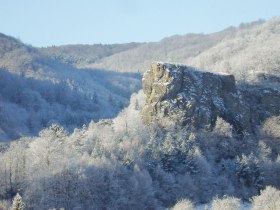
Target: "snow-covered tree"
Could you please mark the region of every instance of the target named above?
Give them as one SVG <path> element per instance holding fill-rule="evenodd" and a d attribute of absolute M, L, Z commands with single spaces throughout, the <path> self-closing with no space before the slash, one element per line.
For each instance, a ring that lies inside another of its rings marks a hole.
<path fill-rule="evenodd" d="M 261 191 L 260 195 L 252 197 L 252 203 L 253 207 L 252 210 L 278 210 L 280 206 L 280 191 L 275 188 L 271 186 L 267 186 L 264 190 Z"/>
<path fill-rule="evenodd" d="M 225 197 L 218 199 L 220 198 L 215 198 L 212 202 L 212 206 L 211 210 L 222 210 L 220 209 L 227 210 L 240 210 L 241 206 L 241 202 L 240 199 L 232 197 L 229 197 L 225 196 Z"/>
<path fill-rule="evenodd" d="M 262 189 L 264 180 L 263 173 L 263 172 L 260 166 L 259 160 L 252 154 L 248 155 L 250 156 L 241 155 L 243 156 L 237 158 L 236 163 L 236 173 L 238 180 L 238 181 L 241 185 L 241 187 L 253 188 L 257 190 L 258 191 Z"/>
<path fill-rule="evenodd" d="M 25 205 L 23 201 L 22 202 L 22 198 L 19 194 L 18 192 L 15 197 L 13 199 L 12 205 L 10 209 L 11 210 L 23 210 L 25 209 Z"/>
<path fill-rule="evenodd" d="M 181 199 L 183 200 L 179 200 L 171 210 L 195 210 L 194 206 L 190 200 L 186 199 Z"/>

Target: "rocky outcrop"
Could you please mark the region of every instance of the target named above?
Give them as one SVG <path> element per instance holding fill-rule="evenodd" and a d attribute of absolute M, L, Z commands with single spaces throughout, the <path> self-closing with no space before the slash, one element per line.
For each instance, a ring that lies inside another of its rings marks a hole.
<path fill-rule="evenodd" d="M 257 109 L 252 109 L 251 99 L 248 95 L 252 95 L 249 90 L 244 93 L 237 90 L 234 76 L 226 74 L 216 74 L 199 71 L 191 67 L 183 65 L 164 63 L 158 62 L 151 65 L 151 69 L 144 74 L 143 79 L 143 89 L 146 96 L 146 103 L 142 111 L 142 116 L 144 123 L 149 124 L 155 120 L 163 126 L 171 121 L 183 126 L 187 126 L 198 129 L 203 128 L 211 130 L 215 125 L 218 116 L 222 118 L 233 126 L 236 131 L 252 130 L 252 123 L 259 122 L 262 114 L 261 108 L 266 102 L 270 100 L 269 104 L 274 103 L 271 100 L 275 101 L 275 94 L 264 101 L 260 98 L 252 101 L 258 104 Z M 276 108 L 273 113 L 277 112 Z M 273 105 L 272 108 L 278 105 Z"/>

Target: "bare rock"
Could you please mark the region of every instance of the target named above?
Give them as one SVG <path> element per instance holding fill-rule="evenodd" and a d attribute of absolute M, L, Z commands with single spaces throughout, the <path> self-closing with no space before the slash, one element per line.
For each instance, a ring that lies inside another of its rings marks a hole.
<path fill-rule="evenodd" d="M 212 129 L 215 125 L 218 116 L 233 125 L 236 130 L 250 129 L 251 125 L 251 114 L 250 107 L 244 102 L 242 94 L 237 91 L 235 84 L 235 79 L 233 75 L 221 74 L 215 74 L 207 72 L 198 71 L 197 69 L 183 65 L 157 62 L 151 65 L 151 69 L 144 74 L 143 79 L 143 89 L 146 96 L 146 103 L 142 111 L 142 116 L 144 123 L 149 124 L 155 120 L 164 126 L 170 121 L 183 126 L 187 126 L 198 129 L 202 128 L 207 129 Z"/>

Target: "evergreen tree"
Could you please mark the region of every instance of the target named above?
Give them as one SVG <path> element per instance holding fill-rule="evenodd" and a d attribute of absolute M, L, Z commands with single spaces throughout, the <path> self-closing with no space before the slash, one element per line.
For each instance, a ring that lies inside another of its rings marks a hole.
<path fill-rule="evenodd" d="M 263 180 L 264 182 L 263 174 L 262 170 L 261 170 L 259 161 L 256 157 L 255 155 L 251 154 L 249 156 L 245 156 L 244 153 L 242 156 L 237 158 L 236 165 L 236 173 L 238 180 L 238 182 L 242 185 L 246 187 L 253 187 L 259 191 L 259 190 L 263 188 Z"/>
<path fill-rule="evenodd" d="M 18 194 L 20 193 L 17 193 L 13 200 L 12 206 L 10 210 L 23 210 L 25 209 L 25 205 L 22 200 L 22 197 Z"/>

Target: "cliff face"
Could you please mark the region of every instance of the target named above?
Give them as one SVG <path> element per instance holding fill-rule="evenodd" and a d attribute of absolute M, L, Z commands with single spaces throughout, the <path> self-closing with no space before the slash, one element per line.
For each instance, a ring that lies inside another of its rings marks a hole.
<path fill-rule="evenodd" d="M 216 120 L 218 116 L 232 124 L 236 131 L 248 130 L 252 130 L 252 123 L 260 122 L 260 118 L 264 118 L 264 113 L 261 111 L 264 104 L 267 104 L 267 99 L 260 94 L 260 98 L 252 101 L 258 104 L 256 109 L 252 109 L 252 105 L 250 102 L 252 98 L 256 98 L 252 92 L 248 91 L 245 93 L 238 91 L 235 84 L 235 80 L 233 75 L 219 74 L 198 71 L 191 67 L 181 65 L 157 62 L 151 65 L 151 69 L 144 74 L 143 79 L 143 87 L 146 98 L 146 103 L 142 111 L 142 116 L 145 123 L 148 124 L 155 120 L 163 125 L 171 121 L 183 126 L 187 126 L 198 129 L 203 128 L 211 130 L 215 125 Z M 278 92 L 273 94 L 273 97 L 269 97 L 270 103 L 275 104 L 270 108 L 280 105 L 280 101 L 276 98 L 280 95 Z M 274 108 L 270 114 L 274 114 L 278 111 Z"/>

